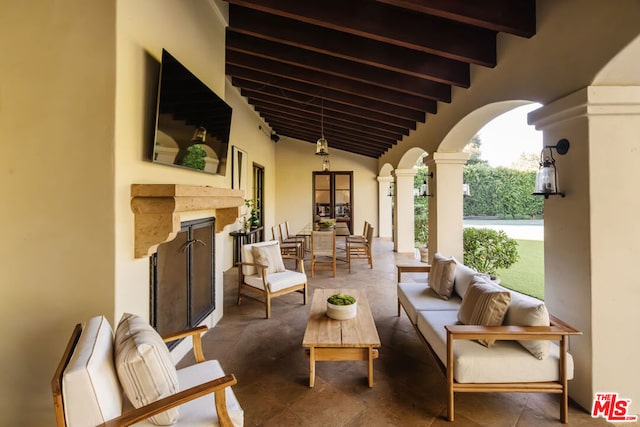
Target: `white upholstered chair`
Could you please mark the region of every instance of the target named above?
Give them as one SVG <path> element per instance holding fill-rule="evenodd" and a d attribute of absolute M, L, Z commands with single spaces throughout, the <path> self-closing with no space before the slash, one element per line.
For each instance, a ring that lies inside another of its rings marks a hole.
<path fill-rule="evenodd" d="M 85 323 L 76 325 L 52 380 L 53 401 L 57 427 L 122 426 L 150 427 L 155 425 L 148 419 L 153 416 L 155 421 L 166 424 L 173 422 L 173 426 L 243 426 L 244 414 L 231 388 L 237 381 L 233 375 L 226 375 L 217 360 L 205 360 L 202 350 L 200 335 L 208 329 L 203 326 L 163 338 L 145 321 L 131 314 L 125 314 L 119 324 L 114 338 L 113 330 L 105 316 L 95 316 Z M 193 348 L 196 364 L 179 369 L 174 367 L 166 342 L 189 336 L 193 337 Z"/>
<path fill-rule="evenodd" d="M 310 239 L 310 255 L 311 277 L 314 277 L 315 270 L 324 269 L 332 270 L 333 276 L 334 278 L 336 275 L 336 234 L 335 229 L 331 231 L 312 231 Z"/>
<path fill-rule="evenodd" d="M 297 291 L 303 293 L 303 304 L 307 304 L 307 277 L 304 270 L 304 259 L 294 255 L 282 255 L 279 241 L 269 241 L 244 245 L 241 252 L 241 261 L 238 265 L 238 297 L 237 301 L 239 305 L 243 296 L 260 301 L 266 305 L 266 318 L 271 318 L 271 299 L 278 296 Z M 296 259 L 296 271 L 285 268 L 283 259 Z"/>

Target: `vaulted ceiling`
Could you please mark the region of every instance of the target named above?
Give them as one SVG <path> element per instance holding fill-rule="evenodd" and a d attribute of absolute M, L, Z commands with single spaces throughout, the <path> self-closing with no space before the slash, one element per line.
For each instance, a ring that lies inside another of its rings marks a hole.
<path fill-rule="evenodd" d="M 331 149 L 335 148 L 374 158 L 378 158 L 437 111 L 439 103 L 450 103 L 452 87 L 470 88 L 470 66 L 496 67 L 497 63 L 496 41 L 498 32 L 529 38 L 536 32 L 535 0 L 254 0 L 226 0 L 229 4 L 229 23 L 226 36 L 226 72 L 233 84 L 277 134 L 314 143 L 324 133 Z"/>

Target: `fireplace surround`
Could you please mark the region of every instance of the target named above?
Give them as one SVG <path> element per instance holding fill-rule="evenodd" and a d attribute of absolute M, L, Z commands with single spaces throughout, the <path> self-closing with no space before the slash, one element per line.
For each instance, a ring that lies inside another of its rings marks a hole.
<path fill-rule="evenodd" d="M 226 226 L 236 221 L 240 214 L 240 209 L 244 203 L 244 190 L 237 190 L 205 186 L 199 186 L 179 184 L 131 184 L 131 208 L 135 216 L 134 225 L 135 230 L 134 249 L 134 258 L 144 258 L 152 255 L 160 244 L 174 239 L 181 228 L 181 214 L 189 212 L 215 210 L 215 232 L 220 232 Z"/>

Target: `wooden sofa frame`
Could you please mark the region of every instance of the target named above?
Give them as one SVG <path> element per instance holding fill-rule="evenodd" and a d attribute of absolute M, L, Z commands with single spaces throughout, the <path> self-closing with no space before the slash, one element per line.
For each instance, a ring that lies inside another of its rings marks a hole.
<path fill-rule="evenodd" d="M 447 333 L 447 362 L 446 367 L 441 361 L 432 347 L 419 330 L 416 324 L 412 324 L 419 338 L 425 345 L 445 376 L 447 383 L 447 421 L 454 421 L 455 413 L 454 398 L 456 392 L 483 392 L 487 393 L 508 392 L 541 393 L 561 394 L 560 419 L 563 424 L 568 424 L 568 382 L 566 368 L 566 360 L 569 336 L 583 333 L 554 316 L 550 314 L 550 326 L 504 326 L 450 325 L 445 326 Z M 560 380 L 556 381 L 542 382 L 486 383 L 459 383 L 455 381 L 453 344 L 455 340 L 478 340 L 481 339 L 504 340 L 542 340 L 559 341 L 560 350 L 559 363 Z M 401 277 L 403 273 L 427 273 L 431 270 L 429 265 L 397 265 L 397 281 L 401 284 Z M 400 317 L 402 305 L 398 299 L 398 315 Z"/>
<path fill-rule="evenodd" d="M 190 401 L 212 393 L 215 394 L 215 405 L 219 423 L 221 427 L 234 427 L 227 410 L 225 388 L 235 385 L 237 381 L 233 374 L 228 374 L 222 377 L 195 386 L 149 404 L 123 413 L 119 416 L 100 425 L 100 427 L 112 427 L 129 426 L 157 414 Z M 66 423 L 62 393 L 62 380 L 64 372 L 74 352 L 82 331 L 82 324 L 77 324 L 74 329 L 60 362 L 54 374 L 51 384 L 53 395 L 54 408 L 57 427 L 66 427 Z M 201 334 L 209 329 L 205 326 L 201 326 L 163 337 L 164 342 L 169 342 L 191 336 L 193 344 L 193 351 L 197 363 L 204 362 L 205 358 L 202 348 Z"/>

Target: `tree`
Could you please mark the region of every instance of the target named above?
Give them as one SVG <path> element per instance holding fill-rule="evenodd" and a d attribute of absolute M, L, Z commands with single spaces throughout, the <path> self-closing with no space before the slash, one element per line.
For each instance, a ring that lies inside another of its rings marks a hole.
<path fill-rule="evenodd" d="M 480 148 L 482 144 L 480 136 L 476 134 L 465 147 L 462 151 L 470 155 L 468 162 L 467 160 L 467 165 L 472 165 L 479 164 L 488 165 L 488 161 L 481 159 L 481 148 Z"/>
<path fill-rule="evenodd" d="M 194 144 L 187 148 L 188 153 L 182 161 L 182 165 L 190 168 L 200 170 L 204 170 L 205 166 L 205 162 L 206 152 L 199 144 Z"/>
<path fill-rule="evenodd" d="M 504 231 L 500 230 L 498 231 L 485 228 L 474 228 L 466 227 L 463 232 L 464 264 L 482 273 L 494 275 L 498 269 L 506 269 L 518 261 L 519 257 L 517 248 L 518 244 L 516 240 L 508 237 Z"/>
<path fill-rule="evenodd" d="M 414 239 L 416 247 L 423 247 L 427 245 L 428 241 L 428 201 L 429 197 L 423 197 L 417 194 L 414 198 Z M 428 173 L 428 169 L 424 164 L 423 160 L 426 155 L 425 154 L 416 161 L 415 167 L 417 171 L 414 177 L 414 187 L 419 189 L 421 185 L 429 180 Z"/>
<path fill-rule="evenodd" d="M 513 162 L 511 168 L 522 171 L 537 171 L 539 164 L 539 155 L 532 153 L 521 153 L 517 161 Z"/>

